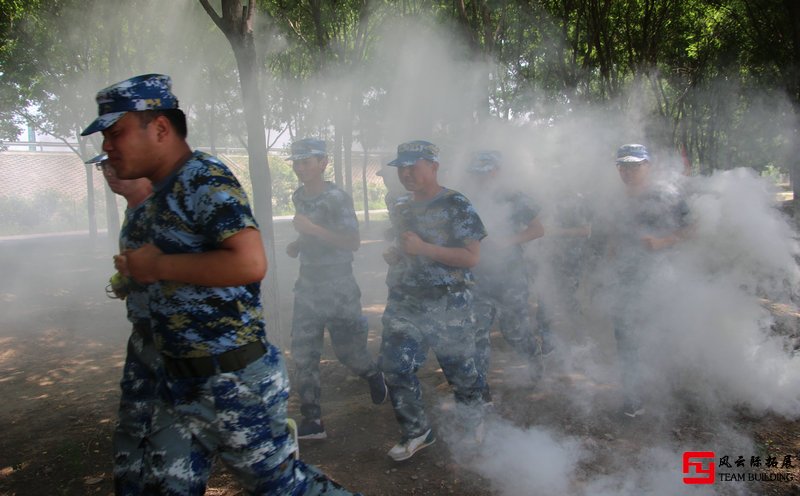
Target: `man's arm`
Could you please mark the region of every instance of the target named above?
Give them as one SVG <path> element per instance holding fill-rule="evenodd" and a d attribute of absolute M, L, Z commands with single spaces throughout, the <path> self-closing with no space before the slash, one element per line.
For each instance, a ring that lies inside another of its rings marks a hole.
<path fill-rule="evenodd" d="M 300 214 L 296 214 L 293 223 L 297 232 L 310 235 L 336 247 L 353 251 L 357 251 L 360 246 L 360 236 L 357 231 L 341 233 L 333 231 L 319 225 L 313 223 L 307 216 Z"/>
<path fill-rule="evenodd" d="M 695 229 L 695 225 L 690 225 L 679 229 L 667 236 L 662 237 L 646 236 L 641 238 L 646 248 L 653 251 L 656 251 L 668 248 L 680 242 L 689 238 L 693 233 Z"/>
<path fill-rule="evenodd" d="M 164 254 L 151 243 L 134 250 L 127 251 L 115 259 L 115 265 L 124 275 L 128 275 L 141 283 L 151 283 L 162 280 L 212 287 L 238 286 L 261 281 L 266 274 L 268 263 L 259 231 L 253 228 L 246 228 L 225 239 L 217 249 L 201 253 L 175 254 Z"/>
<path fill-rule="evenodd" d="M 511 237 L 511 243 L 514 245 L 520 245 L 541 237 L 545 235 L 545 229 L 538 215 L 528 223 L 528 224 L 524 230 Z"/>
<path fill-rule="evenodd" d="M 480 241 L 476 240 L 471 240 L 463 247 L 446 247 L 424 242 L 415 232 L 407 231 L 402 234 L 400 239 L 402 250 L 409 255 L 420 255 L 425 256 L 445 265 L 462 268 L 471 268 L 478 264 L 480 257 Z"/>

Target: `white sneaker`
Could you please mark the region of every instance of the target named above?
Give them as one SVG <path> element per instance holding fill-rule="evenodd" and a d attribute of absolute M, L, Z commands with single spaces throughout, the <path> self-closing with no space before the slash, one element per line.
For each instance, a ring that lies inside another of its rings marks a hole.
<path fill-rule="evenodd" d="M 428 431 L 417 437 L 409 439 L 404 439 L 393 447 L 387 454 L 395 461 L 402 461 L 410 458 L 418 451 L 433 444 L 436 440 L 431 428 Z"/>
<path fill-rule="evenodd" d="M 646 412 L 644 405 L 639 401 L 626 401 L 623 407 L 623 414 L 630 418 L 634 418 L 639 417 L 645 414 Z"/>
<path fill-rule="evenodd" d="M 298 438 L 298 428 L 296 423 L 294 419 L 287 417 L 286 422 L 287 420 L 287 427 L 290 433 L 290 435 L 293 440 L 294 444 L 296 448 L 293 454 L 294 458 L 298 460 L 300 459 L 300 454 Z"/>

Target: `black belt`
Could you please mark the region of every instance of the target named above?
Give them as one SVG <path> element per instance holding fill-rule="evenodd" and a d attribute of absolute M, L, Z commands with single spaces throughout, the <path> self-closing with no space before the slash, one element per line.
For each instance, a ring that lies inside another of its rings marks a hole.
<path fill-rule="evenodd" d="M 209 377 L 221 373 L 239 371 L 266 353 L 265 345 L 259 340 L 247 344 L 235 349 L 213 356 L 186 358 L 174 358 L 163 355 L 165 368 L 172 377 L 180 378 L 199 377 Z"/>
<path fill-rule="evenodd" d="M 401 285 L 395 288 L 399 293 L 411 296 L 418 299 L 429 299 L 431 300 L 440 298 L 451 292 L 455 292 L 462 291 L 466 286 L 462 284 L 451 286 L 445 285 L 427 286 L 421 287 Z"/>
<path fill-rule="evenodd" d="M 346 276 L 352 275 L 352 263 L 342 263 L 344 264 L 322 265 L 301 265 L 299 273 L 301 279 L 304 279 L 311 282 L 319 282 Z"/>
<path fill-rule="evenodd" d="M 149 324 L 137 323 L 139 324 L 133 324 L 133 331 L 137 333 L 141 336 L 144 343 L 147 344 L 153 344 L 153 334 Z"/>

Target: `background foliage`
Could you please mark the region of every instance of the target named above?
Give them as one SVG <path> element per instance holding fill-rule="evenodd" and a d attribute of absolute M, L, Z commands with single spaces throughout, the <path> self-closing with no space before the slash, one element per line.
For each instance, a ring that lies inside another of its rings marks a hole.
<path fill-rule="evenodd" d="M 333 179 L 352 192 L 361 182 L 350 173 L 353 148 L 390 150 L 392 100 L 396 75 L 386 47 L 399 43 L 390 37 L 400 29 L 399 45 L 413 44 L 417 33 L 427 30 L 451 33 L 452 49 L 448 56 L 465 64 L 485 64 L 486 69 L 472 85 L 481 89 L 480 98 L 463 102 L 467 108 L 439 116 L 431 125 L 430 136 L 445 141 L 452 130 L 498 121 L 553 126 L 583 104 L 613 112 L 642 114 L 647 120 L 643 138 L 660 148 L 682 150 L 697 174 L 740 166 L 796 174 L 799 159 L 797 118 L 800 105 L 800 2 L 787 0 L 311 0 L 258 0 L 253 36 L 265 126 L 270 144 L 279 136 L 320 135 L 332 142 Z M 0 140 L 15 140 L 24 124 L 77 146 L 75 152 L 87 159 L 99 150 L 98 136 L 83 139 L 77 135 L 96 110 L 89 103 L 98 88 L 135 73 L 161 71 L 192 82 L 182 101 L 190 117 L 191 140 L 206 147 L 247 146 L 248 140 L 236 64 L 224 37 L 200 5 L 194 1 L 0 0 Z M 241 9 L 247 0 L 218 0 L 210 5 Z M 278 172 L 265 187 L 281 189 L 285 178 Z M 424 75 L 426 54 L 423 46 L 415 56 Z"/>

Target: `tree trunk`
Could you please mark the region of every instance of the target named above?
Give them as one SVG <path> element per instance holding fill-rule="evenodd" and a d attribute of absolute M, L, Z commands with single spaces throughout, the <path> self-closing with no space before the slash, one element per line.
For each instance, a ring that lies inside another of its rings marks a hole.
<path fill-rule="evenodd" d="M 85 164 L 87 195 L 87 207 L 88 227 L 90 239 L 94 240 L 97 236 L 97 225 L 95 209 L 95 193 L 93 185 L 92 164 Z M 86 148 L 86 140 L 79 138 L 78 142 L 79 148 L 79 155 L 82 160 L 85 160 L 88 155 Z"/>
<path fill-rule="evenodd" d="M 363 162 L 361 178 L 362 186 L 363 199 L 364 209 L 364 222 L 366 227 L 369 228 L 370 219 L 369 216 L 369 200 L 368 189 L 367 176 L 368 158 L 368 154 L 366 146 L 362 142 L 363 152 Z"/>
<path fill-rule="evenodd" d="M 268 160 L 265 126 L 258 78 L 257 57 L 253 33 L 253 27 L 255 8 L 255 0 L 251 0 L 245 8 L 240 0 L 222 0 L 222 17 L 218 16 L 207 0 L 199 0 L 203 7 L 225 35 L 231 45 L 238 68 L 247 132 L 247 144 L 250 176 L 253 194 L 253 209 L 260 226 L 270 265 L 263 287 L 266 307 L 267 329 L 278 346 L 284 346 L 281 330 L 279 312 L 280 301 L 278 288 L 274 228 L 273 220 L 271 175 Z"/>
<path fill-rule="evenodd" d="M 343 142 L 341 119 L 341 114 L 337 117 L 335 117 L 334 140 L 334 147 L 332 155 L 334 160 L 333 166 L 334 174 L 334 181 L 337 186 L 344 189 L 343 183 L 342 166 L 343 160 L 342 156 Z"/>

